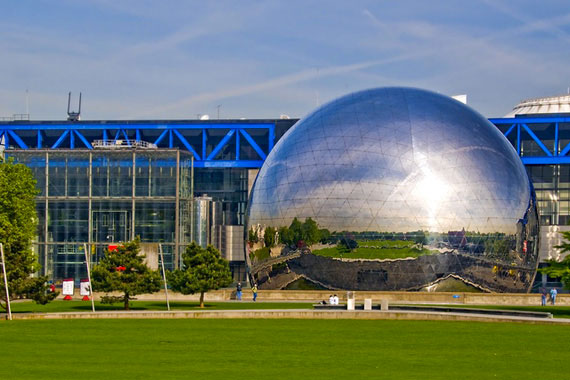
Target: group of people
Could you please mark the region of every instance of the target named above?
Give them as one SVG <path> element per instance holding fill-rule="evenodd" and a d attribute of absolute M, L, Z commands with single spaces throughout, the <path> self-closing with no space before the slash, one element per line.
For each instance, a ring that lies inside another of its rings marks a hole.
<path fill-rule="evenodd" d="M 334 295 L 330 295 L 329 300 L 329 304 L 332 305 L 339 305 L 339 298 L 335 293 Z"/>
<path fill-rule="evenodd" d="M 552 305 L 555 305 L 557 293 L 558 293 L 556 289 L 555 288 L 551 288 L 550 292 L 547 292 L 546 288 L 542 288 L 541 291 L 541 302 L 542 306 L 546 306 L 547 298 L 548 294 L 550 297 L 550 301 Z"/>
<path fill-rule="evenodd" d="M 242 300 L 242 287 L 241 282 L 238 282 L 237 286 L 236 284 L 236 300 Z M 257 284 L 254 283 L 251 289 L 253 296 L 253 301 L 255 302 L 256 300 L 258 291 Z"/>

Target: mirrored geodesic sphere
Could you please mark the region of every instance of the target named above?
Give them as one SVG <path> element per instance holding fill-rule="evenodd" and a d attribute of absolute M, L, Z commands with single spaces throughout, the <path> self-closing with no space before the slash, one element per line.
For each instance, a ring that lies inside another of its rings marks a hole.
<path fill-rule="evenodd" d="M 268 156 L 255 182 L 248 208 L 247 258 L 252 278 L 263 289 L 281 289 L 310 284 L 315 287 L 358 290 L 404 290 L 437 289 L 458 290 L 455 284 L 489 291 L 528 292 L 536 273 L 538 241 L 538 222 L 532 187 L 517 153 L 499 130 L 478 113 L 454 99 L 424 90 L 408 88 L 378 88 L 350 94 L 322 106 L 292 127 L 282 138 Z"/>

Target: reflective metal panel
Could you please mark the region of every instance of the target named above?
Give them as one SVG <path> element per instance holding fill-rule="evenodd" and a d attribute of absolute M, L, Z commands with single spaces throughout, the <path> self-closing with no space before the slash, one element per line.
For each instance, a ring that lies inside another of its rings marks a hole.
<path fill-rule="evenodd" d="M 350 94 L 321 107 L 299 122 L 285 134 L 268 156 L 258 176 L 250 199 L 248 213 L 248 257 L 252 278 L 263 288 L 284 288 L 301 279 L 326 288 L 391 290 L 433 288 L 443 281 L 454 277 L 476 288 L 494 291 L 527 291 L 535 275 L 537 250 L 537 218 L 532 189 L 522 163 L 506 138 L 482 116 L 463 104 L 450 98 L 423 90 L 407 88 L 381 88 Z M 274 237 L 265 240 L 267 227 Z M 312 236 L 306 231 L 318 229 Z"/>

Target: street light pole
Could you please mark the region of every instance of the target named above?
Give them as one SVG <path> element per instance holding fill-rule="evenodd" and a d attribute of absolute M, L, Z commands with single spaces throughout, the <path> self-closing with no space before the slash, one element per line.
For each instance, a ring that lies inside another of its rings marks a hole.
<path fill-rule="evenodd" d="M 165 273 L 164 258 L 163 253 L 162 244 L 159 244 L 159 249 L 161 262 L 162 272 L 164 284 L 166 298 L 167 308 L 169 312 L 170 310 L 170 309 L 168 293 L 167 281 Z"/>
<path fill-rule="evenodd" d="M 92 312 L 95 313 L 94 298 L 93 286 L 91 281 L 90 268 L 90 260 L 89 253 L 87 249 L 87 245 L 88 244 L 84 243 L 84 248 L 86 264 L 88 278 L 89 284 L 89 288 L 91 295 L 91 300 Z"/>
<path fill-rule="evenodd" d="M 3 244 L 1 242 L 0 245 L 0 249 L 2 264 L 3 270 L 3 274 L 5 289 L 6 294 L 7 306 L 8 319 L 12 321 L 12 316 L 11 309 L 9 293 L 7 277 L 6 270 L 6 266 L 5 261 Z"/>

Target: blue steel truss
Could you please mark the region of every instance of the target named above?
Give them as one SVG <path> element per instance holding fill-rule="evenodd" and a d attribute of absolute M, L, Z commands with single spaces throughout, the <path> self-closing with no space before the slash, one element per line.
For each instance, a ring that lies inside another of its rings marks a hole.
<path fill-rule="evenodd" d="M 159 148 L 177 148 L 190 152 L 194 157 L 196 167 L 224 168 L 228 167 L 249 168 L 260 168 L 276 141 L 276 121 L 269 120 L 257 121 L 231 120 L 220 122 L 153 121 L 149 122 L 131 121 L 124 122 L 110 121 L 66 122 L 12 122 L 0 123 L 0 143 L 7 149 L 94 149 L 93 144 L 95 140 L 114 143 L 119 142 L 130 146 L 133 142 L 143 141 L 153 143 Z M 292 126 L 297 120 L 283 121 L 278 122 L 288 127 Z"/>
<path fill-rule="evenodd" d="M 222 122 L 151 121 L 147 122 L 135 121 L 41 122 L 12 122 L 0 123 L 0 142 L 8 149 L 93 149 L 93 140 L 112 142 L 120 140 L 129 145 L 134 141 L 144 141 L 154 143 L 160 148 L 180 148 L 194 155 L 196 167 L 224 168 L 229 167 L 260 168 L 276 141 L 276 120 L 231 120 Z M 511 142 L 525 165 L 570 164 L 570 116 L 543 116 L 537 117 L 496 118 L 489 119 Z M 523 148 L 533 143 L 537 148 L 531 152 Z M 290 128 L 297 120 L 289 120 Z"/>
<path fill-rule="evenodd" d="M 540 116 L 534 117 L 531 116 L 527 117 L 505 118 L 494 118 L 488 120 L 498 127 L 514 146 L 524 165 L 543 165 L 570 164 L 570 156 L 568 155 L 570 151 L 570 117 L 566 116 Z M 539 149 L 533 150 L 530 154 L 523 149 L 524 144 L 535 144 Z"/>

